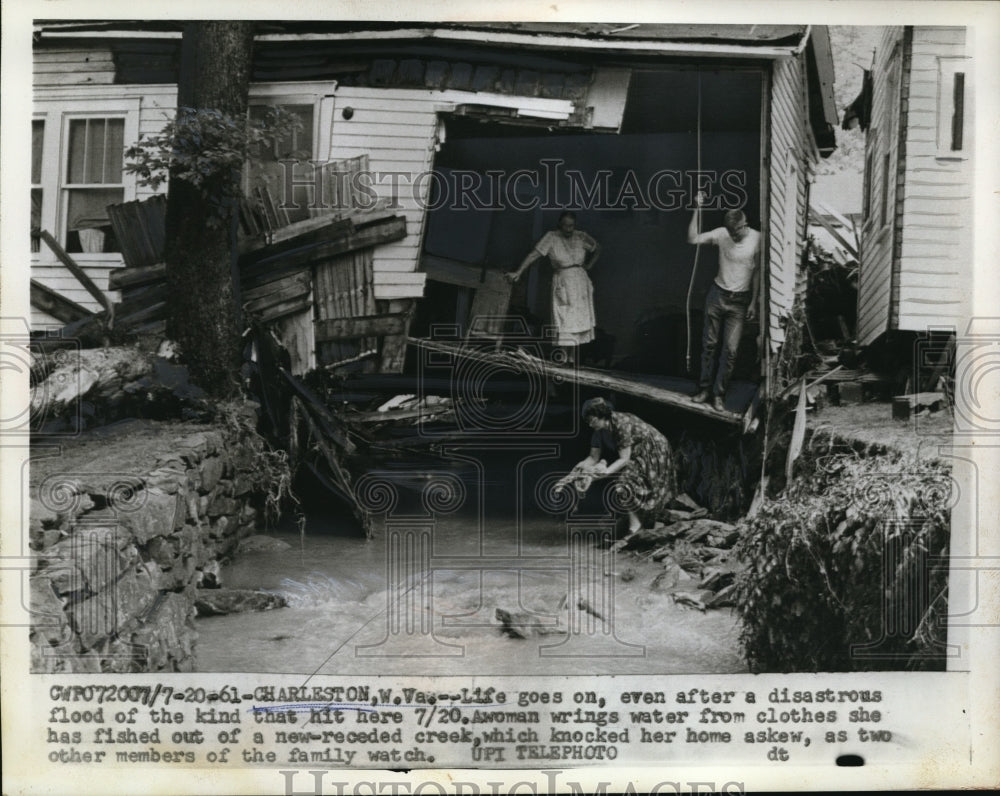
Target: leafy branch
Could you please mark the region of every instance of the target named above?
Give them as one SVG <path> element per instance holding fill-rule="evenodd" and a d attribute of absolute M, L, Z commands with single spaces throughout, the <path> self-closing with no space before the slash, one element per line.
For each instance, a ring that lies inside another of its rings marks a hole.
<path fill-rule="evenodd" d="M 180 107 L 173 120 L 169 122 L 155 135 L 145 135 L 134 145 L 125 149 L 126 172 L 136 175 L 138 184 L 156 189 L 169 178 L 182 180 L 203 192 L 213 205 L 221 210 L 240 195 L 240 175 L 244 166 L 261 163 L 265 152 L 302 129 L 302 122 L 296 114 L 277 107 L 270 107 L 261 118 L 253 118 L 248 114 L 235 116 L 213 109 Z"/>

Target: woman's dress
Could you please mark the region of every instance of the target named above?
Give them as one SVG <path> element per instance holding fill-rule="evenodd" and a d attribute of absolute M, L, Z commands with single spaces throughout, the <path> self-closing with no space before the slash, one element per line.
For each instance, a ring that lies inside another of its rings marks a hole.
<path fill-rule="evenodd" d="M 539 254 L 548 257 L 553 269 L 552 286 L 552 320 L 557 332 L 555 344 L 564 346 L 581 345 L 594 340 L 595 317 L 592 284 L 583 265 L 587 255 L 597 247 L 596 241 L 586 233 L 576 230 L 568 237 L 559 231 L 551 231 L 545 234 L 534 247 Z"/>
<path fill-rule="evenodd" d="M 615 444 L 619 451 L 627 447 L 631 449 L 630 460 L 619 472 L 618 487 L 622 492 L 622 501 L 624 506 L 634 511 L 641 511 L 655 515 L 664 509 L 677 492 L 677 475 L 671 448 L 666 438 L 656 429 L 631 413 L 613 412 L 610 428 Z"/>

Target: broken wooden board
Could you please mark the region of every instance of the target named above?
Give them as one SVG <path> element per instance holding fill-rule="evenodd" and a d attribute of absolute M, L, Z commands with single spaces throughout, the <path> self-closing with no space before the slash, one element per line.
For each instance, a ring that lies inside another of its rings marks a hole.
<path fill-rule="evenodd" d="M 266 248 L 259 257 L 255 253 L 250 259 L 240 258 L 241 284 L 246 288 L 251 288 L 269 281 L 277 276 L 299 271 L 346 253 L 402 239 L 406 234 L 406 221 L 404 216 L 393 216 L 380 220 L 367 223 L 333 239 L 311 242 L 295 248 L 287 249 L 281 246 L 275 254 Z"/>
<path fill-rule="evenodd" d="M 166 264 L 161 262 L 156 264 L 138 267 L 129 267 L 117 269 L 110 272 L 109 279 L 109 288 L 113 290 L 124 290 L 166 280 Z"/>
<path fill-rule="evenodd" d="M 407 313 L 391 313 L 390 314 L 337 318 L 315 321 L 315 338 L 317 342 L 323 342 L 377 336 L 401 334 L 405 331 L 407 317 Z"/>
<path fill-rule="evenodd" d="M 90 277 L 61 246 L 48 231 L 43 229 L 37 232 L 38 237 L 47 245 L 57 258 L 108 313 L 109 319 L 113 322 L 114 314 L 113 306 L 110 299 L 93 281 Z"/>
<path fill-rule="evenodd" d="M 122 257 L 128 269 L 153 265 L 162 261 L 165 245 L 166 195 L 156 195 L 147 199 L 125 202 L 107 206 L 108 216 L 121 250 Z"/>
<path fill-rule="evenodd" d="M 360 412 L 343 416 L 347 422 L 372 423 L 435 418 L 439 418 L 454 414 L 454 407 L 450 405 L 426 406 L 402 409 L 383 411 Z"/>
<path fill-rule="evenodd" d="M 32 307 L 43 311 L 65 324 L 72 323 L 93 316 L 93 312 L 34 279 L 30 279 L 30 303 Z"/>
<path fill-rule="evenodd" d="M 238 252 L 241 262 L 248 264 L 303 246 L 326 241 L 350 234 L 354 231 L 354 224 L 351 219 L 332 216 L 320 216 L 282 226 L 267 234 L 243 239 L 238 243 Z"/>
<path fill-rule="evenodd" d="M 504 322 L 509 308 L 512 284 L 499 270 L 484 270 L 482 283 L 475 291 L 469 314 L 469 336 L 502 337 L 504 333 Z"/>

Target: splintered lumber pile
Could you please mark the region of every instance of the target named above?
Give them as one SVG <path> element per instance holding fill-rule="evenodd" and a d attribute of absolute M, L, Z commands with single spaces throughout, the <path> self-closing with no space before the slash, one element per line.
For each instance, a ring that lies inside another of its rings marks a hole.
<path fill-rule="evenodd" d="M 241 241 L 239 245 L 240 286 L 244 312 L 254 321 L 267 323 L 308 310 L 312 307 L 312 267 L 333 257 L 401 239 L 406 235 L 405 217 L 384 213 L 341 217 L 326 216 L 297 222 Z M 166 267 L 162 261 L 121 268 L 109 277 L 109 288 L 122 291 L 122 302 L 115 307 L 117 328 L 138 332 L 163 333 L 167 297 Z"/>
<path fill-rule="evenodd" d="M 676 603 L 701 610 L 733 605 L 734 580 L 742 568 L 732 550 L 739 539 L 739 530 L 735 525 L 706 518 L 706 510 L 697 506 L 687 495 L 680 495 L 672 505 L 685 507 L 669 509 L 664 516 L 665 522 L 657 521 L 654 527 L 641 529 L 614 543 L 613 551 L 630 550 L 663 565 L 663 570 L 650 585 L 654 590 L 671 595 Z"/>
<path fill-rule="evenodd" d="M 319 483 L 349 506 L 368 536 L 372 534 L 372 519 L 356 497 L 351 466 L 359 444 L 368 441 L 354 428 L 348 428 L 338 413 L 331 410 L 321 395 L 309 384 L 293 375 L 285 366 L 285 357 L 279 341 L 260 325 L 255 325 L 253 337 L 255 356 L 252 366 L 255 370 L 253 382 L 277 442 L 287 451 L 293 468 L 308 471 Z"/>

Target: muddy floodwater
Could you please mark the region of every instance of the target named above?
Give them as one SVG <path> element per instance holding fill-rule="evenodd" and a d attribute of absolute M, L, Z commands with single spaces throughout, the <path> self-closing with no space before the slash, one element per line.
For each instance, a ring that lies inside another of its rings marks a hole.
<path fill-rule="evenodd" d="M 571 549 L 566 525 L 551 517 L 485 518 L 482 533 L 477 518 L 459 515 L 436 517 L 421 547 L 420 536 L 387 534 L 379 522 L 374 540 L 336 534 L 339 518 L 311 513 L 303 539 L 290 523 L 272 535 L 292 545 L 281 551 L 244 554 L 221 574 L 225 587 L 263 589 L 284 595 L 288 608 L 198 619 L 197 670 L 208 671 L 313 674 L 543 674 L 730 673 L 747 671 L 737 649 L 738 623 L 729 608 L 703 612 L 675 604 L 671 597 L 650 586 L 663 567 L 643 558 L 588 547 Z M 496 617 L 498 608 L 516 616 L 528 638 L 510 637 Z"/>

